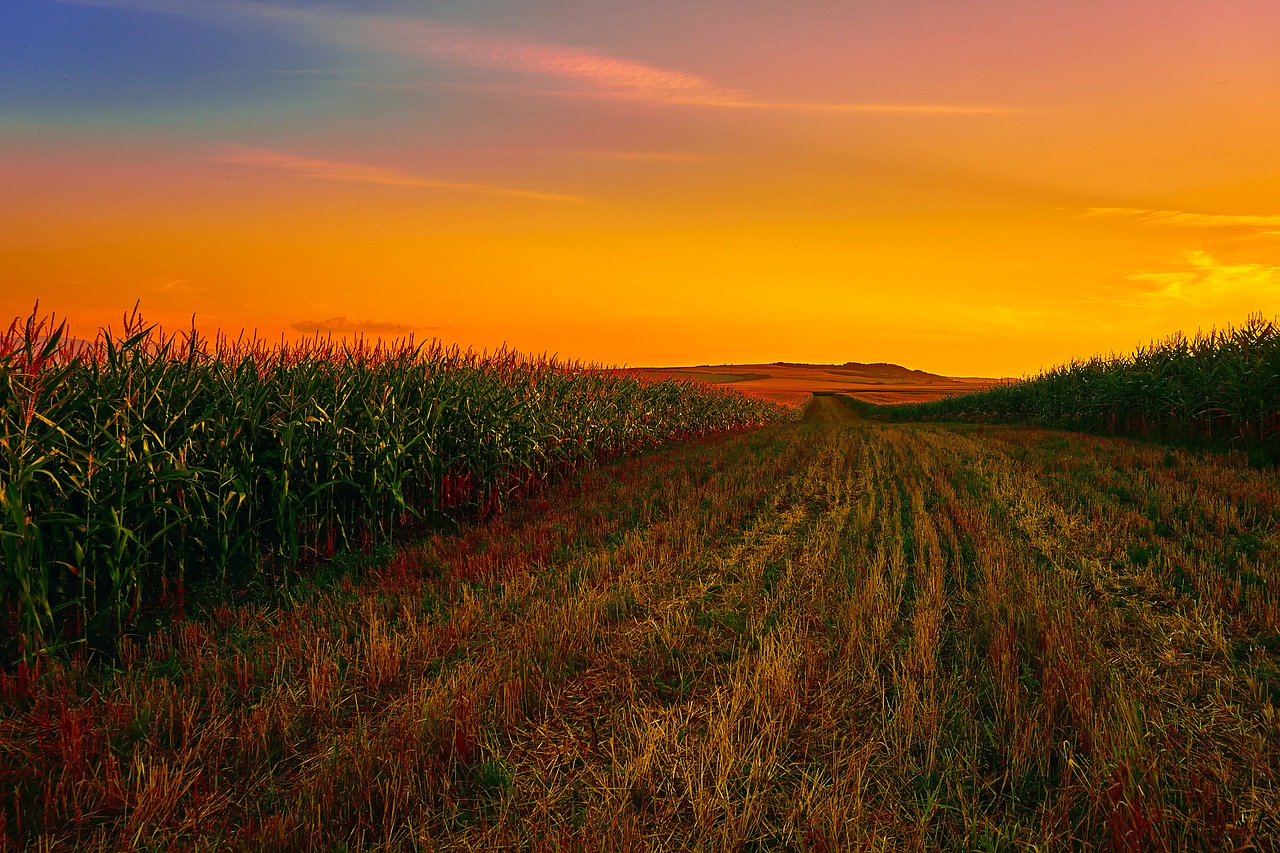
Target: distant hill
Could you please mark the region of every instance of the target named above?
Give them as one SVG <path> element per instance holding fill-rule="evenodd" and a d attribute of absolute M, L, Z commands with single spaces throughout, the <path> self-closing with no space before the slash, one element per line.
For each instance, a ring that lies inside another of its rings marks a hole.
<path fill-rule="evenodd" d="M 666 378 L 688 379 L 772 397 L 790 399 L 797 393 L 820 394 L 846 394 L 874 402 L 917 402 L 965 393 L 987 387 L 994 383 L 993 379 L 948 377 L 889 363 L 806 364 L 783 362 L 767 364 L 732 364 L 623 369 L 627 372 Z"/>
<path fill-rule="evenodd" d="M 946 381 L 948 377 L 889 363 L 870 363 L 848 362 L 841 365 L 822 365 L 780 362 L 775 362 L 773 366 L 821 370 L 831 373 L 871 377 L 904 381 Z"/>

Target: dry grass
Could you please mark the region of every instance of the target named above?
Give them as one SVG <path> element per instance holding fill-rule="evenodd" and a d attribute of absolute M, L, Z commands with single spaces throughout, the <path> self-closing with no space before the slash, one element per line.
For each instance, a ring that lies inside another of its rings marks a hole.
<path fill-rule="evenodd" d="M 307 849 L 1106 850 L 1274 849 L 1280 811 L 1280 568 L 1280 477 L 1219 458 L 1027 429 L 860 425 L 775 428 L 677 448 L 593 472 L 487 525 L 412 545 L 365 569 L 337 566 L 278 601 L 224 605 L 127 650 L 117 673 L 95 673 L 76 661 L 4 677 L 0 738 L 3 832 L 11 847 Z"/>

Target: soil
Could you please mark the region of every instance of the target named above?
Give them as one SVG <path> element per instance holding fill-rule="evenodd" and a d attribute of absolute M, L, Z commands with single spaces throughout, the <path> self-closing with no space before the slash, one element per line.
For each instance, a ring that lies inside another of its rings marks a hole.
<path fill-rule="evenodd" d="M 860 415 L 851 408 L 843 403 L 836 396 L 815 395 L 807 408 L 802 423 L 816 423 L 828 425 L 839 425 L 864 420 Z"/>

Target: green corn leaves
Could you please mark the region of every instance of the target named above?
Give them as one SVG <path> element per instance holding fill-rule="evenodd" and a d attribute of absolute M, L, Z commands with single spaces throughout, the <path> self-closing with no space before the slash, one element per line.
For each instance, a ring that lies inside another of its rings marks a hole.
<path fill-rule="evenodd" d="M 299 563 L 329 556 L 337 548 L 367 548 L 406 522 L 491 513 L 543 481 L 576 466 L 703 433 L 787 420 L 792 414 L 773 404 L 692 384 L 648 381 L 504 351 L 484 356 L 438 345 L 313 342 L 270 346 L 254 341 L 163 335 L 134 311 L 118 337 L 103 331 L 92 345 L 68 342 L 64 326 L 33 317 L 15 322 L 0 340 L 0 626 L 0 658 L 35 655 L 93 631 L 110 640 L 129 628 L 163 593 L 201 579 L 227 584 L 265 574 L 280 582 Z"/>
<path fill-rule="evenodd" d="M 876 414 L 896 419 L 980 420 L 1030 421 L 1065 428 L 1245 449 L 1262 461 L 1280 462 L 1280 325 L 1255 314 L 1242 326 L 1187 338 L 1181 335 L 1138 349 L 1128 356 L 1098 357 L 1061 366 L 1024 381 L 999 385 L 983 391 L 926 403 L 876 407 Z"/>

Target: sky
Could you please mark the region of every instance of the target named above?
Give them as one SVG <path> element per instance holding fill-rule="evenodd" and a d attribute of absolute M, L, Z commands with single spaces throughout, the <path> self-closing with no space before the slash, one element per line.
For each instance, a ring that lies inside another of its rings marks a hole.
<path fill-rule="evenodd" d="M 310 334 L 404 336 L 632 366 L 774 362 L 891 362 L 954 376 L 1021 376 L 1068 360 L 1280 313 L 1280 3 L 1267 0 L 541 0 L 5 0 L 0 6 L 0 318 L 55 312 L 86 338 L 140 301 L 143 315 L 167 329 L 249 330 L 272 339 Z"/>

